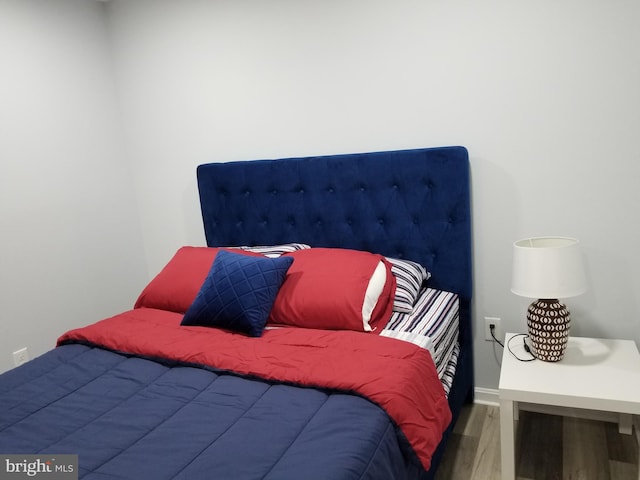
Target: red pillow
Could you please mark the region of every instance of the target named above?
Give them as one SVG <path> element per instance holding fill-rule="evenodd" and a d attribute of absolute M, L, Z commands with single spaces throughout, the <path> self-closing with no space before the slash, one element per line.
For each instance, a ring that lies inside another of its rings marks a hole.
<path fill-rule="evenodd" d="M 274 303 L 269 320 L 271 324 L 283 324 L 307 328 L 326 329 L 344 329 L 360 331 L 373 331 L 382 321 L 381 329 L 391 316 L 395 287 L 395 278 L 391 272 L 391 265 L 383 256 L 357 250 L 325 248 L 313 248 L 284 254 L 294 258 Z"/>
<path fill-rule="evenodd" d="M 135 303 L 134 308 L 148 307 L 185 314 L 193 302 L 210 270 L 217 253 L 222 248 L 206 247 L 196 247 L 186 246 L 180 248 L 169 262 L 160 272 L 144 289 Z M 235 249 L 224 249 L 244 255 L 263 257 L 261 254 Z"/>

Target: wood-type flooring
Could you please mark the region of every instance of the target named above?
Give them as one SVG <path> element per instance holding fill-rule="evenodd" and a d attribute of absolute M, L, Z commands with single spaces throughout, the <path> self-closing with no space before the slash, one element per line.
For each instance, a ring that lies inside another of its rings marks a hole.
<path fill-rule="evenodd" d="M 619 434 L 616 424 L 607 422 L 521 411 L 518 425 L 516 445 L 516 480 L 638 480 L 638 440 L 636 434 L 630 435 Z M 466 405 L 455 426 L 436 478 L 440 480 L 497 480 L 501 479 L 499 407 L 479 404 Z"/>

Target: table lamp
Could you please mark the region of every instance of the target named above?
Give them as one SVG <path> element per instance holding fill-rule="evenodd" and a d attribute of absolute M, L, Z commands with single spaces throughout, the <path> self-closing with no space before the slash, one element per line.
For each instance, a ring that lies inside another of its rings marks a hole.
<path fill-rule="evenodd" d="M 513 248 L 513 266 L 511 291 L 518 295 L 530 298 L 538 298 L 528 307 L 527 318 L 528 332 L 535 357 L 543 361 L 554 362 L 562 360 L 568 340 L 570 325 L 570 313 L 566 306 L 559 302 L 558 298 L 566 298 L 580 295 L 586 291 L 586 280 L 578 240 L 567 237 L 535 237 L 515 241 Z"/>

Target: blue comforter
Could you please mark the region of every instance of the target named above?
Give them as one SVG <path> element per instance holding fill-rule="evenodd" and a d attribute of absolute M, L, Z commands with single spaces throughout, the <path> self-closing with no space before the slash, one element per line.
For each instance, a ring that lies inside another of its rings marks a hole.
<path fill-rule="evenodd" d="M 79 477 L 87 479 L 323 479 L 397 479 L 419 478 L 424 472 L 404 438 L 384 411 L 366 399 L 353 395 L 265 382 L 180 364 L 172 365 L 77 344 L 61 346 L 29 363 L 0 376 L 0 453 L 67 453 L 79 455 Z"/>

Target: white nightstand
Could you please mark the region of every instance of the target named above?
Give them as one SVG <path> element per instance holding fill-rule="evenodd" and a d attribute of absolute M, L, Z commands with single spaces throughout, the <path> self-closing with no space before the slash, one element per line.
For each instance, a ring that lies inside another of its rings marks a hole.
<path fill-rule="evenodd" d="M 530 358 L 523 345 L 522 337 L 511 339 L 515 335 L 509 332 L 505 337 L 505 348 L 503 354 L 499 387 L 502 467 L 502 480 L 515 479 L 515 433 L 514 424 L 517 419 L 519 402 L 533 404 L 611 412 L 619 414 L 620 432 L 632 434 L 633 415 L 640 415 L 640 355 L 634 341 L 570 337 L 563 361 L 552 363 L 537 360 L 530 362 L 521 362 L 512 355 L 507 347 L 510 341 L 511 350 L 521 358 Z"/>

